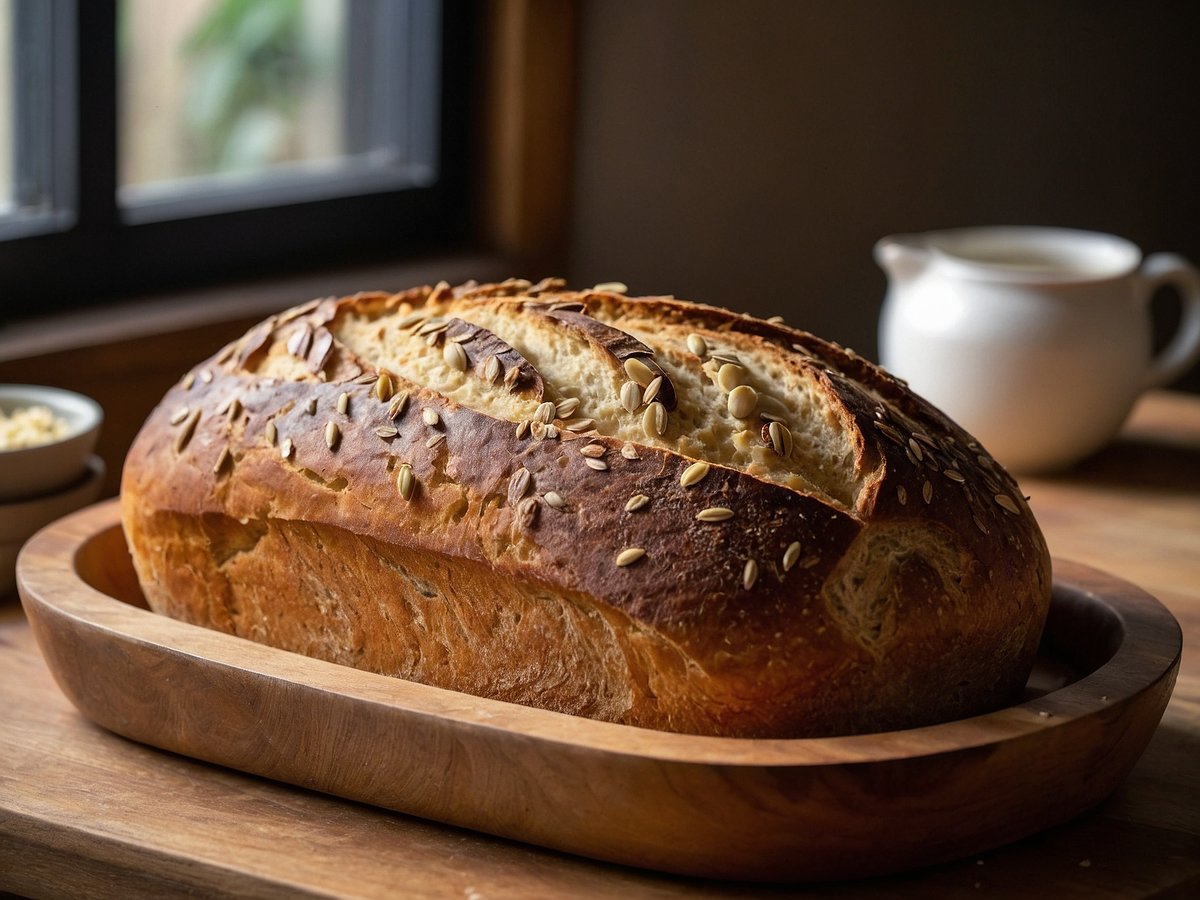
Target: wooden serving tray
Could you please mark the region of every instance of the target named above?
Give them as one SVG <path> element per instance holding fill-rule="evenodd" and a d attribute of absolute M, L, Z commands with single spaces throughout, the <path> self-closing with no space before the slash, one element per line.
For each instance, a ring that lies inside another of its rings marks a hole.
<path fill-rule="evenodd" d="M 21 597 L 43 655 L 65 694 L 87 717 L 118 734 L 188 756 L 393 810 L 603 860 L 697 876 L 764 881 L 831 879 L 888 873 L 980 852 L 1069 819 L 1107 797 L 1143 752 L 1168 702 L 1179 665 L 1182 637 L 1176 620 L 1155 599 L 1128 583 L 1078 564 L 1056 561 L 1054 598 L 1039 663 L 1022 703 L 992 714 L 908 731 L 822 739 L 752 740 L 688 736 L 615 725 L 469 696 L 318 661 L 155 615 L 144 606 L 120 530 L 117 503 L 109 500 L 54 523 L 26 544 L 17 566 Z"/>

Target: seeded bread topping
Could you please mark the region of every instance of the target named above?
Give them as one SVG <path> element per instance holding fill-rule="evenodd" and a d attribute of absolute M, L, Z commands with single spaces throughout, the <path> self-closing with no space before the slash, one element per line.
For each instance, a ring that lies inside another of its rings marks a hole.
<path fill-rule="evenodd" d="M 185 375 L 150 418 L 129 455 L 122 484 L 124 525 L 148 601 L 160 612 L 321 658 L 484 696 L 651 728 L 736 736 L 808 736 L 911 726 L 978 712 L 1009 700 L 1024 685 L 1049 602 L 1049 561 L 1040 532 L 1014 481 L 964 432 L 886 373 L 854 354 L 795 328 L 669 298 L 628 298 L 618 284 L 575 293 L 553 278 L 534 284 L 516 279 L 496 285 L 441 286 L 309 303 L 271 318 Z"/>
<path fill-rule="evenodd" d="M 47 406 L 35 405 L 14 409 L 10 414 L 0 409 L 0 451 L 23 449 L 48 444 L 66 437 L 70 429 L 69 423 L 56 415 Z"/>

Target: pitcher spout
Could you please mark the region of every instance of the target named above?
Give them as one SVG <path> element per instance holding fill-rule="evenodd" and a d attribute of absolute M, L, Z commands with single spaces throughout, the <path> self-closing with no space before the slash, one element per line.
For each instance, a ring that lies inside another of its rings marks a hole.
<path fill-rule="evenodd" d="M 901 283 L 911 281 L 926 269 L 930 261 L 930 251 L 919 237 L 911 235 L 894 235 L 879 239 L 874 247 L 874 257 L 879 266 L 886 272 L 890 279 Z"/>

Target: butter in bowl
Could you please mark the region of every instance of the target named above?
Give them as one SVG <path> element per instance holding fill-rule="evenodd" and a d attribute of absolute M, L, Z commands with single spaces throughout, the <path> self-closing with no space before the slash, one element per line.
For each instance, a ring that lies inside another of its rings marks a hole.
<path fill-rule="evenodd" d="M 15 558 L 26 540 L 47 524 L 94 501 L 100 493 L 105 475 L 104 462 L 93 453 L 103 419 L 102 409 L 92 398 L 54 387 L 25 385 L 0 385 L 0 596 L 13 590 Z"/>

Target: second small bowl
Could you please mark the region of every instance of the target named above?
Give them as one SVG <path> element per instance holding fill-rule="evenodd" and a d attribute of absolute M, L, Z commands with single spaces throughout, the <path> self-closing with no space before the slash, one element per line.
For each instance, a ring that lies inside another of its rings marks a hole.
<path fill-rule="evenodd" d="M 14 588 L 15 559 L 23 544 L 34 534 L 47 525 L 95 501 L 101 493 L 106 472 L 106 467 L 101 457 L 93 455 L 86 459 L 86 472 L 65 489 L 29 499 L 12 502 L 0 502 L 0 597 L 8 593 Z"/>

